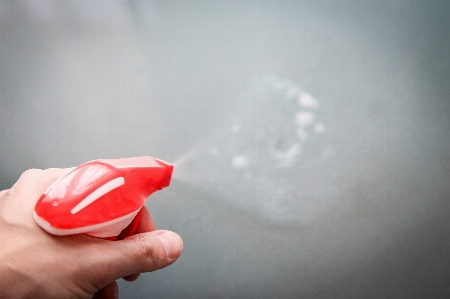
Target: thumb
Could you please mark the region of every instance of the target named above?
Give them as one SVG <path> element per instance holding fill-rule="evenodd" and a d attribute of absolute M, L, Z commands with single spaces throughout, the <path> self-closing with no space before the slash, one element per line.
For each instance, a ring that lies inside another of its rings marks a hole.
<path fill-rule="evenodd" d="M 183 247 L 182 239 L 175 233 L 170 231 L 160 230 L 159 231 L 137 234 L 120 241 L 104 241 L 93 256 L 91 250 L 91 260 L 94 264 L 92 270 L 98 274 L 94 276 L 99 279 L 97 287 L 102 288 L 117 279 L 133 274 L 154 271 L 165 267 L 173 263 L 181 254 Z"/>

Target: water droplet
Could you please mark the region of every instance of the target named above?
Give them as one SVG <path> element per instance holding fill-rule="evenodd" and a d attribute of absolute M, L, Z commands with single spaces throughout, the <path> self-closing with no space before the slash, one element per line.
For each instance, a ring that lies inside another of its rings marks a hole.
<path fill-rule="evenodd" d="M 300 96 L 298 101 L 299 105 L 305 108 L 318 108 L 319 106 L 319 104 L 317 100 L 309 94 L 305 92 L 303 92 Z"/>
<path fill-rule="evenodd" d="M 58 206 L 59 205 L 59 201 L 57 200 L 53 200 L 52 202 L 52 206 Z"/>
<path fill-rule="evenodd" d="M 232 164 L 234 168 L 246 168 L 248 165 L 249 164 L 249 160 L 247 156 L 243 155 L 237 155 L 232 158 Z"/>
<path fill-rule="evenodd" d="M 304 127 L 310 126 L 314 121 L 314 116 L 312 113 L 308 112 L 301 112 L 296 115 L 296 122 L 299 126 Z"/>

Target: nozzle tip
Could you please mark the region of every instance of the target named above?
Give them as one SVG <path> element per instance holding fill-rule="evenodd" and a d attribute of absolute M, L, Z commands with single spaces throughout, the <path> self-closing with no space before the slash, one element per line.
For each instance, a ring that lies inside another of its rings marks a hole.
<path fill-rule="evenodd" d="M 166 167 L 166 173 L 162 181 L 162 188 L 169 186 L 171 181 L 174 165 L 172 164 L 159 159 L 157 159 L 155 158 L 156 161 L 162 165 Z"/>

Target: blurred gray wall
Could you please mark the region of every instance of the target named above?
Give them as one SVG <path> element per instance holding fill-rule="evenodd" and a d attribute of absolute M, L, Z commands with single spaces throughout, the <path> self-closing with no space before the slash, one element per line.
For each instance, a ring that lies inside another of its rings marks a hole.
<path fill-rule="evenodd" d="M 449 181 L 450 4 L 446 1 L 252 1 L 0 1 L 0 189 L 9 188 L 27 168 L 71 167 L 93 159 L 150 155 L 178 163 L 171 187 L 153 195 L 147 202 L 158 227 L 177 231 L 184 238 L 185 250 L 178 262 L 166 269 L 142 275 L 136 283 L 120 282 L 121 298 L 448 298 L 450 294 L 450 186 Z"/>

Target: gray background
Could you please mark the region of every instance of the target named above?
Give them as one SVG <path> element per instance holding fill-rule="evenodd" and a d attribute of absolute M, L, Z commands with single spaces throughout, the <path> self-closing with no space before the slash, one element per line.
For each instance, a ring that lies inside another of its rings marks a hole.
<path fill-rule="evenodd" d="M 449 1 L 327 1 L 0 1 L 0 188 L 9 188 L 26 168 L 71 167 L 93 159 L 150 155 L 177 163 L 171 187 L 153 195 L 147 202 L 158 227 L 176 231 L 183 237 L 185 248 L 179 260 L 167 269 L 143 275 L 135 283 L 120 282 L 120 298 L 448 298 L 450 294 L 450 193 L 449 174 L 450 8 Z"/>

